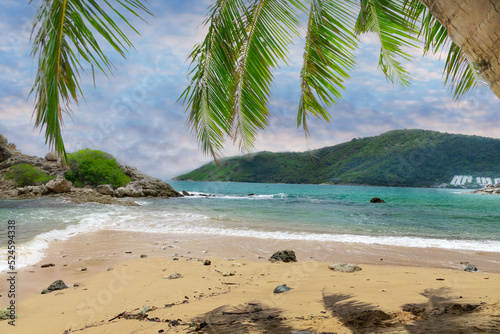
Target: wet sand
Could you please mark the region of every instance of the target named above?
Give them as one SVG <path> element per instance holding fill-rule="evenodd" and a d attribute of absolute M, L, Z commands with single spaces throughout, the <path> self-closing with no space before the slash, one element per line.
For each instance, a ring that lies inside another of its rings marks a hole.
<path fill-rule="evenodd" d="M 179 333 L 290 333 L 297 330 L 308 330 L 314 333 L 444 333 L 448 332 L 481 333 L 498 333 L 500 325 L 500 253 L 393 247 L 355 244 L 217 237 L 206 235 L 163 235 L 132 232 L 101 231 L 77 236 L 68 240 L 53 243 L 47 251 L 47 256 L 37 265 L 20 269 L 17 279 L 17 295 L 18 317 L 14 328 L 5 321 L 0 322 L 1 333 L 101 333 Z M 266 260 L 275 250 L 294 249 L 298 263 L 271 263 Z M 327 265 L 338 262 L 358 263 L 364 270 L 354 273 L 342 273 L 329 270 Z M 39 293 L 56 279 L 62 279 L 70 288 L 45 295 Z M 6 284 L 0 284 L 0 308 L 7 306 L 9 301 L 5 292 Z M 274 294 L 272 290 L 283 282 L 294 289 L 282 294 Z M 478 267 L 479 273 L 464 272 L 461 262 L 470 262 Z M 141 320 L 136 316 L 147 304 L 150 308 L 146 317 L 163 322 Z M 177 272 L 183 274 L 182 278 L 170 280 L 163 277 Z M 204 322 L 210 326 L 195 332 L 196 326 Z M 235 276 L 223 277 L 221 272 L 236 271 Z M 39 268 L 43 263 L 54 263 L 55 267 Z M 208 267 L 202 263 L 206 258 L 213 262 Z M 0 275 L 1 282 L 6 282 L 6 273 Z M 109 322 L 119 314 L 123 315 Z"/>

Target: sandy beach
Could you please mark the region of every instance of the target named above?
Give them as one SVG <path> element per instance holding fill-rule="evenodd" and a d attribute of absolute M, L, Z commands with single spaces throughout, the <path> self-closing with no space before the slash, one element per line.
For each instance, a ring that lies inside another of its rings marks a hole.
<path fill-rule="evenodd" d="M 36 265 L 20 269 L 18 274 L 16 302 L 18 314 L 14 328 L 5 321 L 0 322 L 0 333 L 291 333 L 295 331 L 308 331 L 314 333 L 500 333 L 500 253 L 447 251 L 439 249 L 418 249 L 331 243 L 292 242 L 246 238 L 227 238 L 204 235 L 160 235 L 142 233 L 101 231 L 77 236 L 65 241 L 53 243 L 48 250 L 46 258 Z M 275 250 L 292 249 L 297 253 L 297 263 L 272 263 L 266 260 Z M 360 265 L 362 271 L 346 273 L 329 270 L 328 264 L 348 261 Z M 41 295 L 40 291 L 59 278 L 70 288 Z M 479 268 L 479 273 L 464 272 L 462 262 L 471 262 Z M 9 300 L 2 282 L 0 307 L 7 307 Z M 293 289 L 278 295 L 272 291 L 282 283 Z M 183 276 L 177 279 L 163 278 L 177 272 Z M 40 268 L 46 263 L 53 263 L 54 267 Z M 223 276 L 224 272 L 233 272 L 235 276 Z M 3 283 L 7 280 L 4 272 L 0 277 Z M 208 258 L 210 265 L 203 264 Z"/>

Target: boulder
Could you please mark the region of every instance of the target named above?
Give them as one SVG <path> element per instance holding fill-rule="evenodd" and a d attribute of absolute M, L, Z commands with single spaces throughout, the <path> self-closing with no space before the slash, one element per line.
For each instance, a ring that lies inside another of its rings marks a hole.
<path fill-rule="evenodd" d="M 56 153 L 54 152 L 50 152 L 45 155 L 45 159 L 48 161 L 56 162 L 58 161 L 58 157 Z"/>
<path fill-rule="evenodd" d="M 61 280 L 56 280 L 47 288 L 42 291 L 41 294 L 47 294 L 54 291 L 66 289 L 69 287 Z"/>
<path fill-rule="evenodd" d="M 48 191 L 56 193 L 65 193 L 70 191 L 72 186 L 71 182 L 64 179 L 56 179 L 50 181 L 45 185 Z"/>
<path fill-rule="evenodd" d="M 282 251 L 279 251 L 274 253 L 269 259 L 269 261 L 274 262 L 297 262 L 296 256 L 294 251 L 290 250 L 286 250 Z"/>
<path fill-rule="evenodd" d="M 371 203 L 386 203 L 386 202 L 378 197 L 375 197 L 371 199 L 370 202 Z"/>
<path fill-rule="evenodd" d="M 330 264 L 328 268 L 332 270 L 337 271 L 349 273 L 358 271 L 362 270 L 362 268 L 358 266 L 353 264 L 343 263 L 338 263 L 334 264 Z"/>
<path fill-rule="evenodd" d="M 144 196 L 143 187 L 137 183 L 135 182 L 131 182 L 127 184 L 125 188 L 125 195 L 131 197 L 142 197 Z"/>
<path fill-rule="evenodd" d="M 46 195 L 44 194 L 48 193 L 48 191 L 47 187 L 45 185 L 42 185 L 38 186 L 33 186 L 32 189 L 32 193 L 36 196 Z"/>
<path fill-rule="evenodd" d="M 124 187 L 120 187 L 115 190 L 115 196 L 119 198 L 121 198 L 125 196 L 125 189 Z"/>
<path fill-rule="evenodd" d="M 182 191 L 182 195 L 185 196 L 191 196 L 187 191 L 183 190 Z"/>
<path fill-rule="evenodd" d="M 109 185 L 101 185 L 97 186 L 96 191 L 103 195 L 107 195 L 114 196 L 115 194 L 115 192 L 112 186 L 108 184 Z"/>
<path fill-rule="evenodd" d="M 141 191 L 144 194 L 140 196 L 144 196 L 167 197 L 182 197 L 182 194 L 176 191 L 167 183 L 157 178 L 149 176 L 138 170 L 134 167 L 128 166 L 120 166 L 124 173 L 131 178 L 133 184 L 143 187 Z"/>

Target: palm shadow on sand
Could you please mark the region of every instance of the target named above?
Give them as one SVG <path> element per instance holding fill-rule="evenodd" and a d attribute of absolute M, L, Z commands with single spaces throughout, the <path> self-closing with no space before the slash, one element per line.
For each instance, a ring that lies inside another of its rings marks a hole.
<path fill-rule="evenodd" d="M 436 333 L 500 333 L 498 322 L 500 315 L 499 308 L 476 305 L 457 303 L 456 297 L 452 297 L 449 288 L 442 288 L 437 290 L 429 289 L 424 291 L 420 294 L 427 298 L 427 302 L 419 304 L 406 304 L 402 306 L 400 311 L 387 313 L 379 309 L 375 305 L 352 299 L 353 295 L 339 293 L 335 294 L 323 294 L 323 303 L 325 308 L 345 326 L 355 334 L 374 333 L 408 333 L 413 334 Z"/>
<path fill-rule="evenodd" d="M 195 333 L 218 334 L 244 334 L 257 333 L 290 334 L 294 329 L 284 323 L 285 318 L 282 317 L 282 310 L 268 307 L 257 302 L 243 304 L 236 306 L 225 305 L 214 309 L 195 319 L 199 323 L 206 322 L 208 326 L 197 332 L 193 331 Z M 262 310 L 258 311 L 255 310 L 255 304 L 262 306 Z"/>

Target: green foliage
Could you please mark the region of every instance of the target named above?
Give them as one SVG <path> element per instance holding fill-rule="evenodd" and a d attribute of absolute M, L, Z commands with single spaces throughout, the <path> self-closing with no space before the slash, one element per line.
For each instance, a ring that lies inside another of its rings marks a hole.
<path fill-rule="evenodd" d="M 137 32 L 133 26 L 126 19 L 125 14 L 140 17 L 140 14 L 151 14 L 141 0 L 116 0 L 114 4 L 110 1 L 53 0 L 43 0 L 40 5 L 33 22 L 33 44 L 32 55 L 38 59 L 38 69 L 31 93 L 35 92 L 35 127 L 45 128 L 45 139 L 50 145 L 54 145 L 58 155 L 66 159 L 66 154 L 61 131 L 63 113 L 71 114 L 71 103 L 78 103 L 82 93 L 79 81 L 79 70 L 83 68 L 83 64 L 90 65 L 93 73 L 96 67 L 105 74 L 112 71 L 112 63 L 101 47 L 102 42 L 109 44 L 108 49 L 113 49 L 125 58 L 128 47 L 133 47 L 131 42 L 117 23 L 119 18 L 122 23 Z"/>
<path fill-rule="evenodd" d="M 345 143 L 305 153 L 279 153 L 261 152 L 252 156 L 235 157 L 222 160 L 218 166 L 212 163 L 203 166 L 189 173 L 177 177 L 178 180 L 251 182 L 274 183 L 316 183 L 363 184 L 386 186 L 408 186 L 421 187 L 430 186 L 438 182 L 450 182 L 454 175 L 477 175 L 492 173 L 500 176 L 500 140 L 475 136 L 458 135 L 422 130 L 393 130 L 376 137 L 360 138 Z"/>
<path fill-rule="evenodd" d="M 33 186 L 38 185 L 44 184 L 51 180 L 55 178 L 55 176 L 51 176 L 30 165 L 26 164 L 21 164 L 13 166 L 9 169 L 9 172 L 4 175 L 4 178 L 14 180 L 17 187 Z"/>
<path fill-rule="evenodd" d="M 111 184 L 114 188 L 124 186 L 132 180 L 120 169 L 116 160 L 110 155 L 108 153 L 96 150 L 92 150 L 87 148 L 68 155 L 69 161 L 70 171 L 65 175 L 66 179 L 72 182 L 77 186 L 91 185 L 95 186 L 105 184 Z"/>

